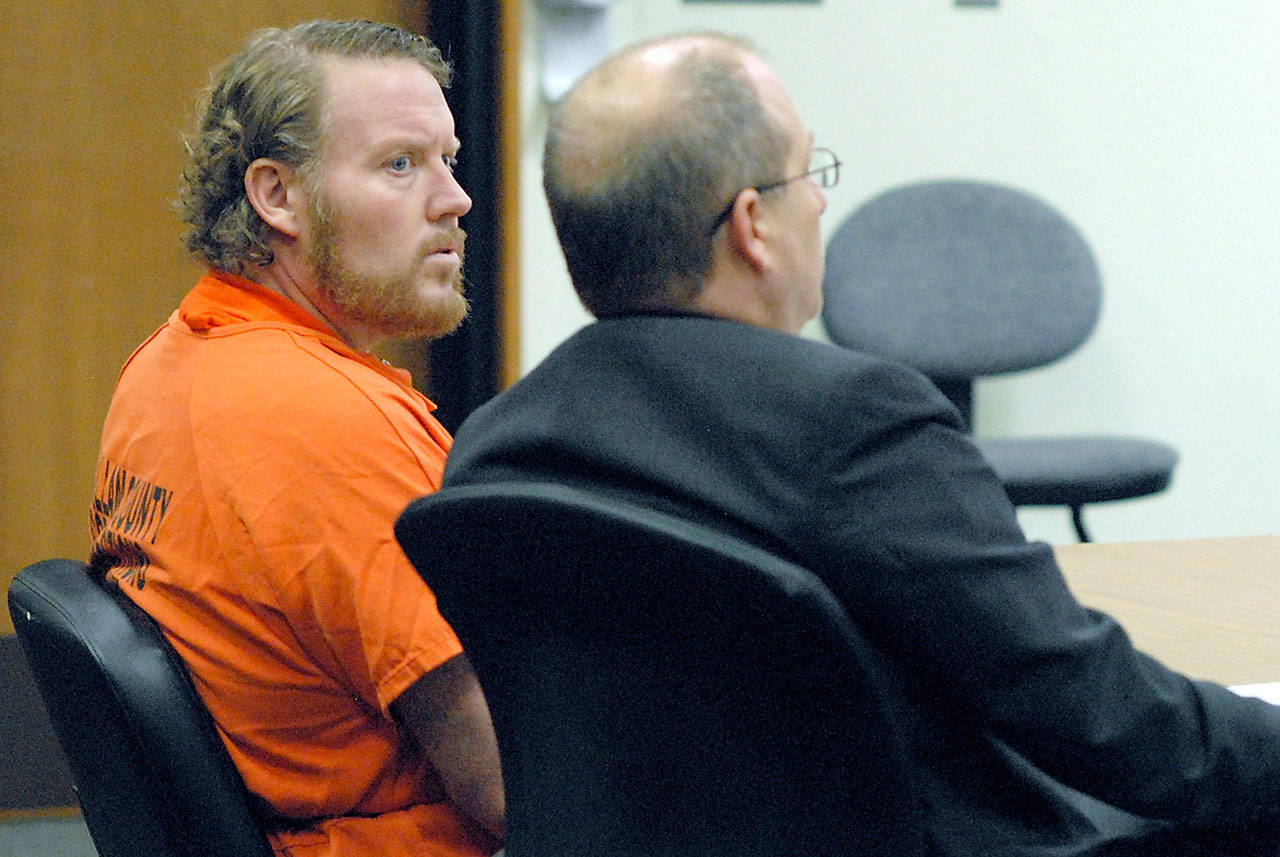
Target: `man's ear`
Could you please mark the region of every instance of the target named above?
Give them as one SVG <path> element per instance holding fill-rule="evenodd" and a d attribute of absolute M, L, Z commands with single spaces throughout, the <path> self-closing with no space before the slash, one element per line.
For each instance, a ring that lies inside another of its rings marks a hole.
<path fill-rule="evenodd" d="M 758 270 L 762 270 L 769 260 L 769 250 L 765 237 L 765 231 L 762 219 L 765 213 L 761 194 L 753 188 L 747 188 L 740 191 L 734 202 L 730 216 L 725 225 L 727 239 L 732 249 L 736 251 L 748 265 Z"/>
<path fill-rule="evenodd" d="M 264 222 L 281 233 L 295 239 L 301 234 L 306 205 L 306 195 L 296 169 L 275 159 L 259 158 L 248 165 L 244 179 L 247 199 Z"/>

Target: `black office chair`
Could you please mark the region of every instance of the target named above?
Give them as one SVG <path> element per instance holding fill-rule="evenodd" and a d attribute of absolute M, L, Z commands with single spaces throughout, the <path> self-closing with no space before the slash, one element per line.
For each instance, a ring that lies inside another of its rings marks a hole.
<path fill-rule="evenodd" d="M 273 852 L 254 811 L 250 797 L 184 667 L 153 621 L 127 598 L 92 579 L 84 562 L 50 559 L 20 571 L 9 590 L 8 602 L 15 629 L 70 767 L 88 830 L 101 857 L 272 857 Z"/>
<path fill-rule="evenodd" d="M 896 729 L 886 713 L 874 657 L 826 587 L 811 573 L 731 538 L 643 508 L 633 507 L 559 485 L 515 484 L 450 488 L 412 503 L 397 523 L 396 534 L 464 644 L 489 702 L 499 743 L 507 801 L 507 857 L 714 857 L 793 854 L 808 857 L 905 856 L 925 853 L 924 825 L 911 788 L 911 772 Z"/>
<path fill-rule="evenodd" d="M 897 187 L 877 196 L 848 215 L 828 242 L 823 320 L 832 342 L 905 362 L 930 377 L 955 405 L 972 428 L 974 379 L 1046 365 L 1074 351 L 1093 331 L 1100 312 L 1101 286 L 1097 265 L 1082 236 L 1066 218 L 1042 201 L 1021 191 L 983 181 L 937 180 Z M 1168 445 L 1147 439 L 1107 436 L 1039 438 L 975 438 L 1015 505 L 1068 506 L 1080 541 L 1090 540 L 1083 519 L 1084 505 L 1154 494 L 1168 487 L 1178 456 Z"/>

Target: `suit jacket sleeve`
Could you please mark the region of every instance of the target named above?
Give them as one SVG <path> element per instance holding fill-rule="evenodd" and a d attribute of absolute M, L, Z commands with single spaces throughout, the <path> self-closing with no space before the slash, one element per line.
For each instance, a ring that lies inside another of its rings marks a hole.
<path fill-rule="evenodd" d="M 853 366 L 822 393 L 823 414 L 811 424 L 813 503 L 806 535 L 793 534 L 803 560 L 815 567 L 886 650 L 900 653 L 907 673 L 959 717 L 969 717 L 1060 781 L 1135 813 L 1201 827 L 1237 826 L 1275 819 L 1280 798 L 1280 709 L 1177 674 L 1137 651 L 1116 621 L 1080 605 L 1070 593 L 1048 546 L 1026 542 L 999 481 L 961 429 L 957 414 L 935 389 L 916 373 L 886 363 Z M 850 414 L 860 414 L 860 430 L 850 431 Z"/>

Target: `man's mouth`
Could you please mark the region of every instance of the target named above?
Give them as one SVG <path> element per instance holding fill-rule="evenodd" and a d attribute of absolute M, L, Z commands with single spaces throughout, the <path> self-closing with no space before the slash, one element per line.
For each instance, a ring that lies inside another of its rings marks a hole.
<path fill-rule="evenodd" d="M 465 234 L 459 229 L 441 238 L 436 245 L 430 249 L 429 255 L 453 255 L 460 256 L 465 242 Z"/>

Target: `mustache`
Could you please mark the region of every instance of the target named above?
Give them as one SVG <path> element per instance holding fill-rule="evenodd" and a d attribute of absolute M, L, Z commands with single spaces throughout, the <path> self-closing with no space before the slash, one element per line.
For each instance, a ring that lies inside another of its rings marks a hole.
<path fill-rule="evenodd" d="M 442 251 L 451 251 L 456 252 L 459 258 L 463 258 L 466 239 L 466 232 L 460 227 L 453 227 L 440 234 L 439 236 L 424 247 L 422 252 L 424 257 Z"/>

